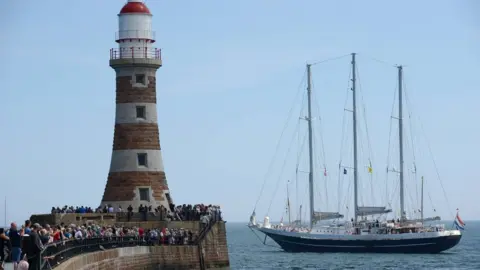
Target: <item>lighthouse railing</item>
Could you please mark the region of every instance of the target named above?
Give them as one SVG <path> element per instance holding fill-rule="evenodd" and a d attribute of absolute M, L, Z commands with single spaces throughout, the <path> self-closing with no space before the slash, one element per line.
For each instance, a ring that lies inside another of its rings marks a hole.
<path fill-rule="evenodd" d="M 145 47 L 132 47 L 128 48 L 115 48 L 110 50 L 110 60 L 121 59 L 135 58 L 140 59 L 161 59 L 161 50 L 157 48 Z"/>

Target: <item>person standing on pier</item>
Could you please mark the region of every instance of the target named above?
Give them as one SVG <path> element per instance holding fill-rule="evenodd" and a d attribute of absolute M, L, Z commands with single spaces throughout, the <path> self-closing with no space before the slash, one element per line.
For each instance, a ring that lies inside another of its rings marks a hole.
<path fill-rule="evenodd" d="M 12 222 L 11 227 L 9 231 L 9 235 L 11 246 L 11 259 L 14 265 L 14 269 L 17 269 L 18 263 L 20 262 L 21 258 L 22 251 L 21 248 L 21 242 L 22 238 L 18 230 L 17 231 L 17 227 L 16 223 Z"/>
<path fill-rule="evenodd" d="M 5 255 L 5 242 L 9 240 L 9 236 L 8 238 L 5 234 L 4 228 L 0 228 L 0 266 L 3 266 L 3 264 L 6 258 Z"/>
<path fill-rule="evenodd" d="M 31 227 L 31 231 L 29 234 L 29 239 L 26 243 L 26 249 L 25 251 L 27 255 L 29 265 L 29 269 L 35 270 L 40 269 L 41 263 L 41 252 L 44 248 L 44 247 L 41 241 L 39 234 L 38 234 L 41 227 L 38 223 L 36 223 Z"/>

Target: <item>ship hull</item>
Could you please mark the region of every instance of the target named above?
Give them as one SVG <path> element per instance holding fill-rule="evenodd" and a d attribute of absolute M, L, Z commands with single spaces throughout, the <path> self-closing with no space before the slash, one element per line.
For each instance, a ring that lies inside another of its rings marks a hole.
<path fill-rule="evenodd" d="M 376 235 L 356 236 L 349 235 L 333 236 L 331 240 L 326 235 L 319 236 L 297 233 L 288 233 L 267 229 L 259 229 L 278 244 L 285 252 L 305 252 L 328 253 L 332 252 L 345 253 L 421 253 L 425 254 L 432 253 L 439 253 L 452 248 L 458 244 L 461 238 L 461 233 L 426 235 L 423 237 L 419 234 L 411 237 L 404 235 L 404 238 L 396 237 L 388 239 L 388 235 L 378 236 L 374 239 Z M 369 239 L 361 239 L 363 238 L 371 238 Z"/>

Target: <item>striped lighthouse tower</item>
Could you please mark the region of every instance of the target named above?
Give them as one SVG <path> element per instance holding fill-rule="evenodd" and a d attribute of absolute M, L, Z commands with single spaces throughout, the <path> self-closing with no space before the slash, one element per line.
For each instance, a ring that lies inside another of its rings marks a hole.
<path fill-rule="evenodd" d="M 140 204 L 155 207 L 162 205 L 166 207 L 172 202 L 169 192 L 163 165 L 158 129 L 156 103 L 156 71 L 162 64 L 160 50 L 153 47 L 155 40 L 155 35 L 152 29 L 152 15 L 142 0 L 128 0 L 119 13 L 119 30 L 116 34 L 116 41 L 119 47 L 110 50 L 110 66 L 116 71 L 116 106 L 114 138 L 110 169 L 107 182 L 102 200 L 102 206 L 109 205 L 115 208 L 120 207 L 125 210 L 130 204 L 136 212 Z"/>

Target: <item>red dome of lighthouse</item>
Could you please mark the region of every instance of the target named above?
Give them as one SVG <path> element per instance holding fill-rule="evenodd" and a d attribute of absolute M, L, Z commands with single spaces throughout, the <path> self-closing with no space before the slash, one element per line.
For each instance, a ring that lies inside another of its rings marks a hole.
<path fill-rule="evenodd" d="M 133 13 L 138 13 L 151 14 L 147 6 L 142 2 L 137 0 L 137 1 L 128 0 L 130 1 L 124 5 L 120 12 L 120 14 Z"/>

